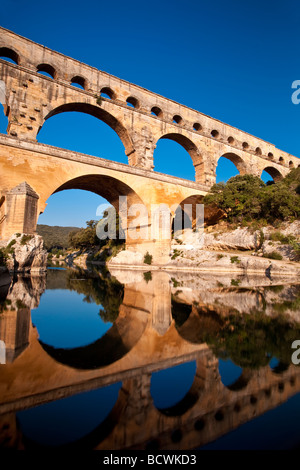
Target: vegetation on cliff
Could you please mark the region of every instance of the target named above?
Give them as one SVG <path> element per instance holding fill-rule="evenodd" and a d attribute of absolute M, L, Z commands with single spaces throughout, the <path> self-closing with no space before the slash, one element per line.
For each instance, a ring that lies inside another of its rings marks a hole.
<path fill-rule="evenodd" d="M 215 205 L 224 212 L 228 222 L 235 222 L 242 223 L 246 225 L 254 220 L 258 222 L 272 224 L 277 221 L 291 220 L 300 218 L 300 168 L 295 168 L 284 178 L 275 184 L 266 184 L 258 177 L 251 175 L 240 175 L 230 178 L 227 183 L 221 183 L 215 184 L 204 198 L 204 205 Z"/>

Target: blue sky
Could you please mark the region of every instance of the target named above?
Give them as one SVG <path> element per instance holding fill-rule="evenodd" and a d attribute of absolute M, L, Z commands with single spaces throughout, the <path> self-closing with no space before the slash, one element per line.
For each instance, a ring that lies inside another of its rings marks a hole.
<path fill-rule="evenodd" d="M 132 0 L 109 3 L 102 1 L 92 1 L 85 5 L 77 0 L 61 2 L 54 0 L 50 2 L 10 0 L 2 0 L 1 25 L 39 43 L 117 76 L 177 101 L 275 144 L 279 148 L 300 157 L 299 127 L 300 123 L 300 106 L 292 103 L 292 82 L 300 78 L 299 45 L 300 4 L 296 1 L 243 1 L 233 0 L 208 2 L 200 0 L 153 0 L 148 3 Z M 38 141 L 127 163 L 123 146 L 114 132 L 103 123 L 90 116 L 73 113 L 67 113 L 49 118 L 38 137 Z M 103 200 L 98 196 L 80 191 L 66 191 L 52 196 L 44 213 L 39 219 L 40 224 L 85 226 L 85 221 L 96 217 L 96 208 Z M 194 171 L 189 155 L 176 143 L 165 140 L 159 142 L 154 154 L 155 170 L 194 180 Z M 231 162 L 218 166 L 218 180 L 226 180 L 237 172 Z M 5 133 L 5 121 L 1 115 L 0 131 Z"/>

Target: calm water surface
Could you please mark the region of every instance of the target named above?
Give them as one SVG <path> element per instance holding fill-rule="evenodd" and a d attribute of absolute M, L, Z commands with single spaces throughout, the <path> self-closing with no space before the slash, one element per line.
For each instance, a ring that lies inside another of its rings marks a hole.
<path fill-rule="evenodd" d="M 92 449 L 283 449 L 299 448 L 300 439 L 300 368 L 291 361 L 293 340 L 300 339 L 300 284 L 262 277 L 232 277 L 184 273 L 113 271 L 49 269 L 46 276 L 18 277 L 11 284 L 0 288 L 0 446 L 21 449 L 52 447 Z"/>

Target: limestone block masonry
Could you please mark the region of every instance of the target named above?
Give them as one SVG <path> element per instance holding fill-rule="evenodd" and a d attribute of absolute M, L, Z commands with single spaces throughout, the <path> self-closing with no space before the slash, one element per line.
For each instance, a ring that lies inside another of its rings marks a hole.
<path fill-rule="evenodd" d="M 92 190 L 106 198 L 117 207 L 117 196 L 125 194 L 146 204 L 180 204 L 188 200 L 198 201 L 215 182 L 218 159 L 223 156 L 231 160 L 242 175 L 247 173 L 260 176 L 263 170 L 267 171 L 276 181 L 285 176 L 291 168 L 299 166 L 299 159 L 278 149 L 274 145 L 199 112 L 138 86 L 96 69 L 45 47 L 0 27 L 0 73 L 1 97 L 8 120 L 7 136 L 0 134 L 0 236 L 7 239 L 14 231 L 34 233 L 38 215 L 44 210 L 47 198 L 54 192 L 75 188 Z M 129 165 L 116 164 L 107 160 L 71 152 L 37 143 L 36 138 L 45 121 L 55 115 L 69 111 L 79 111 L 95 116 L 107 124 L 117 133 L 123 144 Z M 195 183 L 154 172 L 153 152 L 159 139 L 170 139 L 177 142 L 190 154 L 195 170 Z M 131 243 L 132 250 L 147 250 L 165 258 L 170 247 L 170 241 L 152 240 L 145 242 Z M 24 194 L 15 195 L 21 184 Z M 48 76 L 39 73 L 46 72 Z"/>

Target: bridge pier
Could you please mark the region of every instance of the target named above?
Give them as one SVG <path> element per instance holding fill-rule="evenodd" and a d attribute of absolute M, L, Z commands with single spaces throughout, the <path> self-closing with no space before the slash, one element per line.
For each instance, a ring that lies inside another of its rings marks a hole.
<path fill-rule="evenodd" d="M 37 220 L 38 202 L 39 197 L 35 191 L 31 187 L 31 186 L 24 181 L 24 182 L 16 186 L 4 195 L 3 211 L 1 215 L 1 235 L 3 239 L 8 239 L 13 233 L 22 233 L 31 234 L 35 233 Z"/>

